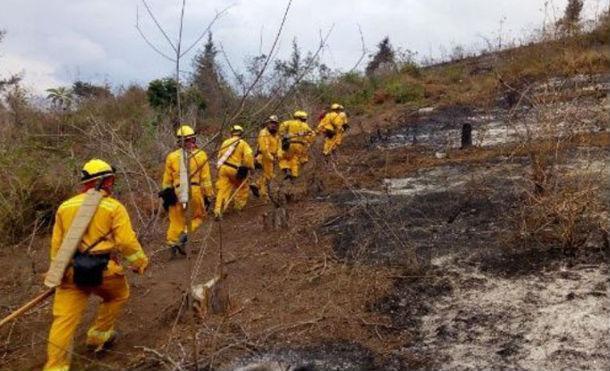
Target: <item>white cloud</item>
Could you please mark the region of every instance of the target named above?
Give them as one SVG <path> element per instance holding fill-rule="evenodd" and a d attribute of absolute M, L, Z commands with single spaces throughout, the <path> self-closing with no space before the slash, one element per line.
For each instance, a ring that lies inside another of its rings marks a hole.
<path fill-rule="evenodd" d="M 140 8 L 142 27 L 151 40 L 167 51 L 171 51 L 151 20 L 146 17 L 140 0 L 47 0 L 2 0 L 0 27 L 8 31 L 7 38 L 0 46 L 0 75 L 8 61 L 1 58 L 2 53 L 11 58 L 12 69 L 19 63 L 26 69 L 26 78 L 40 86 L 39 91 L 63 81 L 71 81 L 77 78 L 99 82 L 109 81 L 116 85 L 135 81 L 145 83 L 151 79 L 172 74 L 172 66 L 148 47 L 135 30 L 136 6 Z M 335 26 L 322 60 L 332 68 L 343 69 L 351 68 L 361 53 L 358 25 L 362 27 L 369 52 L 385 35 L 389 36 L 394 46 L 418 51 L 420 56 L 438 55 L 442 45 L 449 50 L 453 44 L 469 46 L 483 43 L 481 35 L 494 39 L 498 37 L 502 18 L 502 39 L 520 38 L 526 32 L 542 25 L 545 0 L 436 0 L 294 0 L 280 43 L 279 56 L 284 58 L 290 53 L 291 41 L 295 36 L 304 51 L 316 49 L 319 39 L 319 31 Z M 195 39 L 217 11 L 234 4 L 230 10 L 214 27 L 214 39 L 222 44 L 232 63 L 239 68 L 246 57 L 259 54 L 261 35 L 265 54 L 271 46 L 287 1 L 273 0 L 188 0 L 184 34 L 185 44 Z M 180 0 L 148 0 L 173 41 L 177 32 Z M 610 0 L 586 0 L 585 14 L 589 17 L 607 7 Z M 561 15 L 567 0 L 550 1 L 555 6 L 547 11 L 547 20 L 552 21 Z M 192 52 L 182 64 L 186 69 L 191 65 Z"/>
<path fill-rule="evenodd" d="M 65 82 L 57 78 L 55 68 L 50 64 L 43 61 L 28 58 L 20 55 L 9 54 L 1 56 L 0 61 L 3 68 L 3 76 L 5 77 L 9 75 L 18 74 L 23 77 L 23 86 L 35 94 L 44 94 L 46 88 L 65 85 Z"/>

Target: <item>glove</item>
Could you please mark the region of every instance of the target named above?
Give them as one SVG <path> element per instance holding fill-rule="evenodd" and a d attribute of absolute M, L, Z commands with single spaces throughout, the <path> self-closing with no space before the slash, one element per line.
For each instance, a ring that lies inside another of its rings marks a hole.
<path fill-rule="evenodd" d="M 334 135 L 336 134 L 334 130 L 327 130 L 329 129 L 325 130 L 324 134 L 326 138 L 331 139 L 336 136 Z"/>
<path fill-rule="evenodd" d="M 208 211 L 209 211 L 212 205 L 212 201 L 210 197 L 206 196 L 204 198 L 204 202 L 205 210 Z"/>
<path fill-rule="evenodd" d="M 248 175 L 250 169 L 249 168 L 244 166 L 240 166 L 237 170 L 237 174 L 236 176 L 238 180 L 241 180 L 245 179 Z"/>
<path fill-rule="evenodd" d="M 346 131 L 350 128 L 350 125 L 348 124 L 344 124 L 343 126 L 343 130 Z"/>
<path fill-rule="evenodd" d="M 178 203 L 178 199 L 174 189 L 173 187 L 169 187 L 162 190 L 158 193 L 158 195 L 163 201 L 163 206 L 166 211 L 170 208 L 169 207 L 174 205 Z"/>

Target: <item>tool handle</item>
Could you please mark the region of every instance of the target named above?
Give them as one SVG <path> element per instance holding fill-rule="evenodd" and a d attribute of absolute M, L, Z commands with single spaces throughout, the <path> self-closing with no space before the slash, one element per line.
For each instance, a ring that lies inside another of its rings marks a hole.
<path fill-rule="evenodd" d="M 43 302 L 43 301 L 49 297 L 55 292 L 55 288 L 49 288 L 27 303 L 22 306 L 0 321 L 0 329 L 6 324 L 15 319 L 19 317 L 25 313 L 29 310 Z"/>
<path fill-rule="evenodd" d="M 250 174 L 248 174 L 243 180 L 241 183 L 229 198 L 222 206 L 222 213 L 224 213 L 228 207 L 229 205 L 233 200 L 237 194 L 247 182 L 249 179 L 250 181 Z"/>

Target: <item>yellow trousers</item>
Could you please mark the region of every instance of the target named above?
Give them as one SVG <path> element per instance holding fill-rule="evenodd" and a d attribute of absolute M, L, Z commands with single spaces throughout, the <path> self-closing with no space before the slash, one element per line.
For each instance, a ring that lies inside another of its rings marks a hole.
<path fill-rule="evenodd" d="M 115 323 L 121 311 L 129 296 L 129 288 L 125 276 L 121 274 L 104 277 L 102 285 L 91 289 L 82 289 L 73 284 L 71 280 L 56 289 L 53 307 L 53 322 L 50 330 L 48 344 L 48 359 L 44 367 L 44 371 L 59 370 L 69 370 L 74 334 L 86 309 L 90 293 L 102 297 L 103 301 L 99 307 L 95 319 L 87 334 L 86 344 L 93 346 L 101 346 L 113 336 Z"/>
<path fill-rule="evenodd" d="M 237 170 L 224 164 L 219 170 L 217 176 L 216 187 L 217 193 L 214 208 L 214 212 L 216 216 L 221 215 L 227 209 L 229 200 L 235 191 L 239 188 L 243 181 L 237 179 Z M 246 182 L 239 190 L 233 199 L 233 209 L 240 210 L 244 208 L 248 201 L 249 195 L 249 188 Z"/>
<path fill-rule="evenodd" d="M 311 145 L 312 144 L 308 143 L 304 146 L 302 153 L 300 157 L 300 163 L 303 165 L 309 162 L 309 150 Z"/>
<path fill-rule="evenodd" d="M 343 140 L 344 131 L 342 130 L 337 130 L 332 138 L 325 138 L 323 152 L 324 155 L 329 155 L 338 148 L 341 144 Z"/>
<path fill-rule="evenodd" d="M 169 217 L 169 225 L 167 230 L 166 239 L 168 245 L 177 245 L 181 232 L 186 232 L 186 211 L 180 203 L 177 204 L 170 207 L 168 211 Z M 192 212 L 191 232 L 196 231 L 203 223 L 206 213 L 204 206 L 202 190 L 201 187 L 192 185 L 191 188 L 191 196 L 190 205 Z"/>
<path fill-rule="evenodd" d="M 280 151 L 279 159 L 280 157 L 279 165 L 280 169 L 284 170 L 289 169 L 293 177 L 298 177 L 300 172 L 300 165 L 302 164 L 302 160 L 306 154 L 306 145 L 299 143 L 292 143 L 287 151 Z"/>
<path fill-rule="evenodd" d="M 259 177 L 257 183 L 260 193 L 261 197 L 266 198 L 268 197 L 268 192 L 269 182 L 273 179 L 275 175 L 274 168 L 274 161 L 264 157 L 260 160 L 262 167 L 262 173 Z"/>

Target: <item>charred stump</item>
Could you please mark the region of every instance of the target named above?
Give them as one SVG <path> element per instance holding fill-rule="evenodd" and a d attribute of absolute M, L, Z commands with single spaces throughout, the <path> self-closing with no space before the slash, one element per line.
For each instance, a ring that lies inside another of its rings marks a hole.
<path fill-rule="evenodd" d="M 472 146 L 472 126 L 470 123 L 466 123 L 462 125 L 461 134 L 461 149 L 464 149 L 468 148 Z"/>

